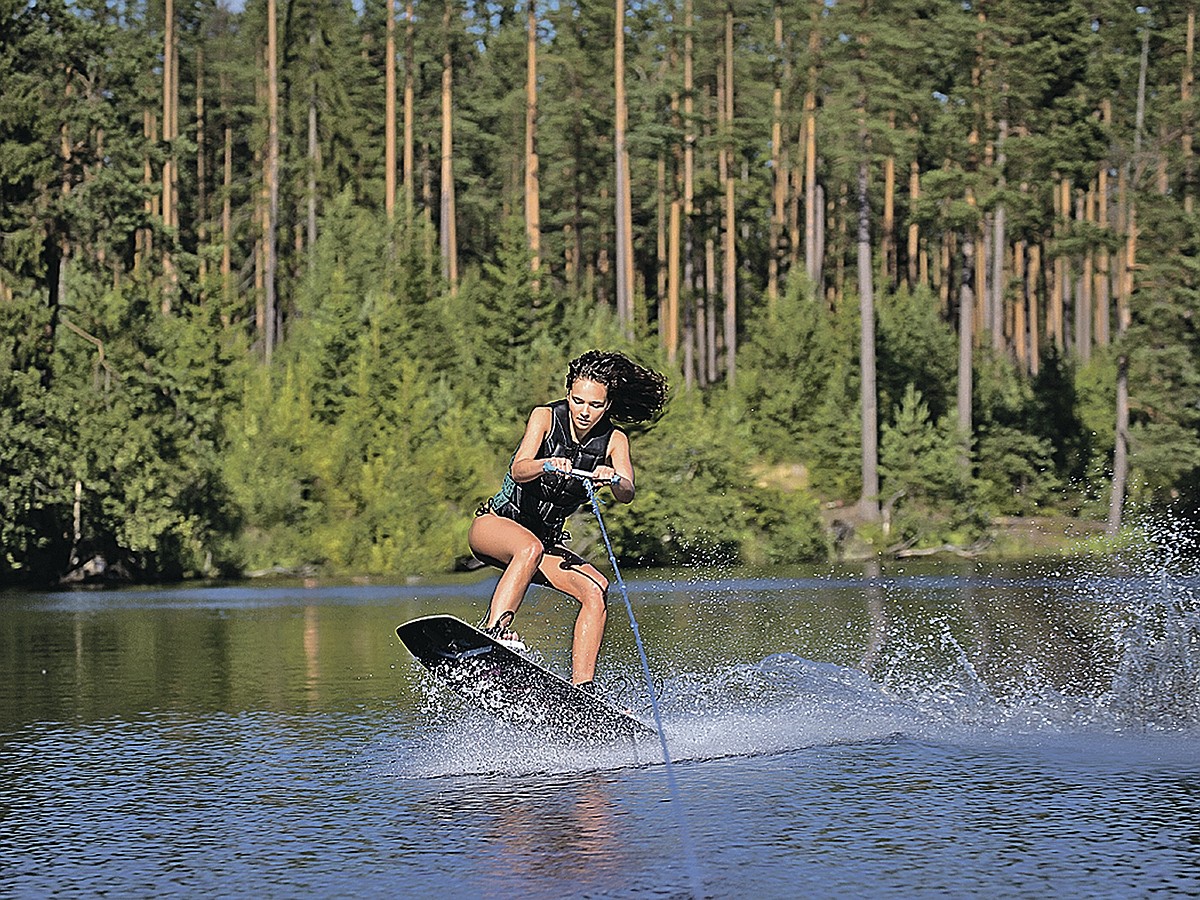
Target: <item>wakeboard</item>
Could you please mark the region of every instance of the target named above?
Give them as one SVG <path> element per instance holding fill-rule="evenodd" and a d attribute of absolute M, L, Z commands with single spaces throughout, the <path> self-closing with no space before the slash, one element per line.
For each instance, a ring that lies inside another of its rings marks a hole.
<path fill-rule="evenodd" d="M 447 615 L 432 615 L 405 622 L 395 630 L 406 647 L 438 680 L 481 709 L 505 721 L 558 740 L 585 743 L 603 743 L 620 739 L 654 738 L 658 733 L 646 724 L 588 692 L 582 690 L 458 618 Z"/>

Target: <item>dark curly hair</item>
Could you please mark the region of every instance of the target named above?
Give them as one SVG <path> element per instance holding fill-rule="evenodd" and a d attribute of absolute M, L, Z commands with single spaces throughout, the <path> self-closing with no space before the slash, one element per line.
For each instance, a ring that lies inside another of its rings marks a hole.
<path fill-rule="evenodd" d="M 585 378 L 606 386 L 610 402 L 609 415 L 612 420 L 629 423 L 639 423 L 653 420 L 661 413 L 668 396 L 668 382 L 662 374 L 639 365 L 622 353 L 614 351 L 590 350 L 569 362 L 565 385 L 568 391 L 577 379 Z"/>

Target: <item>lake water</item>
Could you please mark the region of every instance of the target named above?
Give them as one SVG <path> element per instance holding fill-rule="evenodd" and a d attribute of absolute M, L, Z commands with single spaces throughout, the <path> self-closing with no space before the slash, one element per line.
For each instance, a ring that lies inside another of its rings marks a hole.
<path fill-rule="evenodd" d="M 672 767 L 655 745 L 564 749 L 484 718 L 430 682 L 393 635 L 398 622 L 435 611 L 478 618 L 494 579 L 411 585 L 213 586 L 1 595 L 3 655 L 0 661 L 0 882 L 4 895 L 214 896 L 741 897 L 1086 897 L 1196 896 L 1200 886 L 1200 576 L 1165 551 L 1128 562 L 919 563 L 768 574 L 701 570 L 666 575 L 625 572 L 661 703 Z M 648 696 L 622 603 L 614 596 L 600 674 L 609 697 L 649 719 Z M 565 672 L 573 609 L 550 592 L 534 591 L 516 623 L 549 667 Z"/>

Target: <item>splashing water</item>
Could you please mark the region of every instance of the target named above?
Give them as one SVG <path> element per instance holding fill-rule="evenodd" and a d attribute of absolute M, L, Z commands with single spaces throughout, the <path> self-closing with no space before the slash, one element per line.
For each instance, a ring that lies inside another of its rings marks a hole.
<path fill-rule="evenodd" d="M 1180 730 L 1200 727 L 1200 595 L 1197 591 L 1197 534 L 1194 524 L 1162 519 L 1146 524 L 1147 544 L 1137 553 L 1137 574 L 1122 580 L 1110 600 L 1117 611 L 1112 637 L 1118 656 L 1111 687 L 1102 701 L 1115 726 L 1164 730 Z"/>
<path fill-rule="evenodd" d="M 858 582 L 877 597 L 887 624 L 864 657 L 848 638 L 828 635 L 818 651 L 862 661 L 856 664 L 809 659 L 789 647 L 789 635 L 804 633 L 781 620 L 768 629 L 778 651 L 744 661 L 714 660 L 702 670 L 679 668 L 654 680 L 665 732 L 676 761 L 777 754 L 815 746 L 894 740 L 897 736 L 998 738 L 1019 735 L 1118 735 L 1140 732 L 1186 735 L 1200 727 L 1200 579 L 1195 570 L 1195 535 L 1183 525 L 1160 526 L 1133 557 L 1073 563 L 1059 571 L 1015 580 L 1025 596 L 1048 584 L 1045 596 L 1028 602 L 1045 618 L 1032 625 L 1020 617 L 986 619 L 996 598 L 982 591 L 972 616 L 936 597 L 928 581 L 890 577 Z M 569 772 L 663 764 L 662 754 L 648 746 L 596 748 L 584 758 L 526 734 L 479 720 L 471 732 L 488 736 L 467 746 L 448 737 L 462 728 L 464 709 L 430 687 L 426 697 L 428 719 L 437 726 L 425 735 L 427 751 L 410 756 L 405 773 L 413 776 L 498 772 Z M 696 629 L 737 618 L 739 604 L 758 604 L 758 598 L 698 589 L 717 582 L 709 572 L 703 579 L 682 577 L 678 584 L 704 612 Z M 646 717 L 645 686 L 635 669 L 609 662 L 605 682 L 609 700 Z"/>

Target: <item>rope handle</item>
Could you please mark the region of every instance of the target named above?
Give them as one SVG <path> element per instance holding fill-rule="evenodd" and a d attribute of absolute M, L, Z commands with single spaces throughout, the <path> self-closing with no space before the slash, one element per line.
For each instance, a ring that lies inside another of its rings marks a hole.
<path fill-rule="evenodd" d="M 589 483 L 596 480 L 594 472 L 588 472 L 573 468 L 569 470 L 563 470 L 554 466 L 550 460 L 546 460 L 543 465 L 543 470 L 547 472 L 578 478 L 586 483 Z M 615 472 L 609 481 L 613 485 L 619 484 L 622 480 L 621 476 Z"/>

